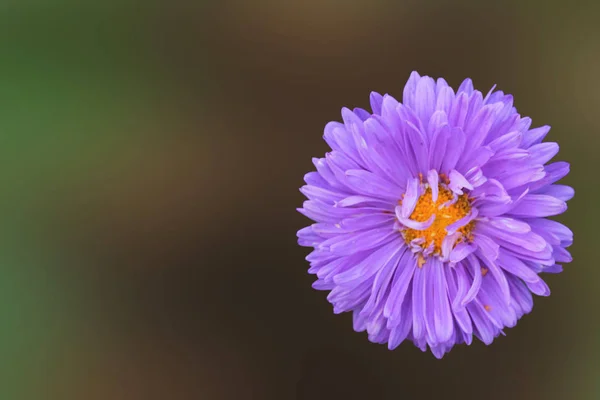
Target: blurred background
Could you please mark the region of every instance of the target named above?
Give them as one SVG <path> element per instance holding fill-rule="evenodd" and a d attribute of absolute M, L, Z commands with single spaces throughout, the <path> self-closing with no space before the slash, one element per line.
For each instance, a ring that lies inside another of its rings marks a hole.
<path fill-rule="evenodd" d="M 0 5 L 0 273 L 0 398 L 9 400 L 294 399 L 540 399 L 600 399 L 600 347 L 598 241 L 597 174 L 600 120 L 600 3 L 593 1 L 394 1 L 388 0 L 218 1 L 81 2 L 4 0 Z M 561 219 L 575 231 L 574 260 L 562 274 L 545 277 L 553 292 L 550 298 L 537 298 L 534 311 L 492 345 L 458 346 L 441 361 L 407 343 L 392 352 L 352 330 L 351 315 L 334 315 L 324 293 L 312 290 L 305 250 L 296 244 L 296 231 L 310 222 L 295 211 L 304 200 L 299 191 L 304 173 L 312 169 L 311 159 L 328 151 L 321 132 L 327 121 L 340 119 L 341 106 L 367 108 L 370 90 L 400 96 L 411 70 L 446 79 L 455 89 L 465 77 L 473 78 L 476 88 L 486 93 L 493 84 L 514 95 L 520 114 L 532 117 L 534 126 L 552 125 L 548 139 L 561 143 L 560 158 L 573 164 L 567 182 L 578 193 Z"/>

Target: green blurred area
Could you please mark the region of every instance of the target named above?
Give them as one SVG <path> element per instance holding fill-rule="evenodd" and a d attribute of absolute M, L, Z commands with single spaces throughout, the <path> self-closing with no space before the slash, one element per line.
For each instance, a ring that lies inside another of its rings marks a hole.
<path fill-rule="evenodd" d="M 146 36 L 152 18 L 134 9 L 115 6 L 103 9 L 92 7 L 26 5 L 16 1 L 12 6 L 0 6 L 0 169 L 2 221 L 0 239 L 0 399 L 16 399 L 74 398 L 69 386 L 76 387 L 79 368 L 92 360 L 76 353 L 86 349 L 81 338 L 83 314 L 79 303 L 84 301 L 82 284 L 86 285 L 86 265 L 68 265 L 70 249 L 57 245 L 62 227 L 54 214 L 77 203 L 71 197 L 73 187 L 86 187 L 86 180 L 101 182 L 127 167 L 127 155 L 143 140 L 150 140 L 153 101 L 158 91 L 155 64 Z M 101 346 L 104 338 L 93 339 Z"/>
<path fill-rule="evenodd" d="M 2 15 L 2 36 L 0 40 L 3 62 L 0 67 L 3 82 L 0 97 L 2 128 L 6 134 L 1 138 L 2 171 L 12 183 L 39 191 L 39 184 L 54 185 L 72 177 L 74 172 L 86 173 L 88 168 L 110 167 L 110 157 L 118 158 L 121 147 L 139 138 L 143 124 L 149 113 L 150 94 L 157 91 L 151 86 L 157 82 L 147 42 L 143 42 L 143 33 L 150 28 L 141 25 L 146 21 L 136 13 L 126 14 L 116 9 L 111 13 L 78 10 L 67 8 L 61 12 L 32 7 L 21 12 L 16 9 Z M 36 197 L 25 196 L 20 201 Z M 37 185 L 30 185 L 34 179 Z"/>

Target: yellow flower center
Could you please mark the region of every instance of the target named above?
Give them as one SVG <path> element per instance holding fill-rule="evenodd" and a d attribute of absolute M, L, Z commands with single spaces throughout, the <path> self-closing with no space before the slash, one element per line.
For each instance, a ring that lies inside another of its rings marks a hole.
<path fill-rule="evenodd" d="M 429 228 L 422 230 L 407 228 L 403 229 L 403 237 L 408 244 L 415 239 L 423 239 L 422 248 L 428 248 L 433 242 L 433 254 L 441 254 L 441 248 L 443 240 L 448 234 L 446 228 L 467 215 L 471 209 L 471 202 L 467 194 L 460 195 L 455 203 L 444 206 L 441 206 L 453 199 L 453 193 L 448 189 L 440 185 L 438 191 L 438 197 L 436 202 L 433 201 L 431 188 L 428 187 L 418 200 L 414 210 L 410 216 L 410 219 L 421 222 L 427 221 L 432 215 L 435 215 L 435 220 Z M 472 231 L 474 226 L 474 221 L 472 221 L 457 230 L 462 236 L 455 244 L 459 243 L 465 239 L 470 240 Z"/>

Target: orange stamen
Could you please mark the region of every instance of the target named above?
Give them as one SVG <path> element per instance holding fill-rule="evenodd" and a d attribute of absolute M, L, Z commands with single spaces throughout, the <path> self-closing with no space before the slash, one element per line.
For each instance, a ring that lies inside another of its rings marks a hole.
<path fill-rule="evenodd" d="M 431 226 L 424 230 L 419 230 L 408 228 L 403 230 L 404 239 L 408 243 L 415 239 L 424 239 L 422 247 L 425 248 L 429 246 L 433 243 L 433 252 L 436 254 L 441 254 L 441 248 L 443 240 L 447 235 L 447 227 L 453 223 L 466 216 L 471 210 L 471 204 L 466 194 L 461 195 L 454 204 L 446 206 L 440 208 L 441 205 L 453 199 L 453 193 L 445 187 L 439 186 L 437 202 L 433 202 L 431 188 L 427 188 L 418 200 L 414 210 L 410 216 L 410 219 L 421 222 L 427 221 L 432 215 L 436 215 L 435 220 Z M 457 231 L 463 234 L 463 238 L 459 241 L 470 240 L 472 231 L 474 226 L 474 221 L 472 221 Z"/>
<path fill-rule="evenodd" d="M 445 184 L 449 184 L 449 179 L 447 175 L 443 173 L 440 173 L 439 176 L 440 181 Z"/>

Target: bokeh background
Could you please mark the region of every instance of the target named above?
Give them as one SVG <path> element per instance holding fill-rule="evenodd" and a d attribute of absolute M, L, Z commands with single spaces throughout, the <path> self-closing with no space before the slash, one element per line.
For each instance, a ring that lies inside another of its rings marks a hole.
<path fill-rule="evenodd" d="M 5 400 L 301 399 L 506 399 L 591 400 L 600 399 L 600 352 L 598 240 L 598 156 L 600 149 L 600 4 L 596 1 L 488 1 L 282 0 L 101 2 L 3 0 L 0 7 L 0 396 Z M 519 112 L 532 117 L 535 126 L 552 125 L 548 139 L 561 143 L 560 159 L 572 162 L 572 172 L 565 182 L 577 188 L 568 212 L 560 218 L 575 231 L 574 260 L 560 275 L 546 277 L 554 294 L 537 299 L 534 311 L 492 345 L 458 346 L 441 361 L 407 343 L 391 352 L 352 330 L 351 315 L 334 315 L 324 293 L 312 290 L 305 257 L 309 250 L 297 246 L 295 232 L 309 222 L 294 210 L 304 200 L 299 191 L 304 173 L 312 169 L 311 158 L 328 151 L 321 137 L 326 122 L 339 119 L 341 106 L 367 107 L 370 90 L 400 96 L 411 70 L 436 77 L 443 76 L 455 87 L 468 75 L 484 93 L 493 85 L 514 95 Z"/>

